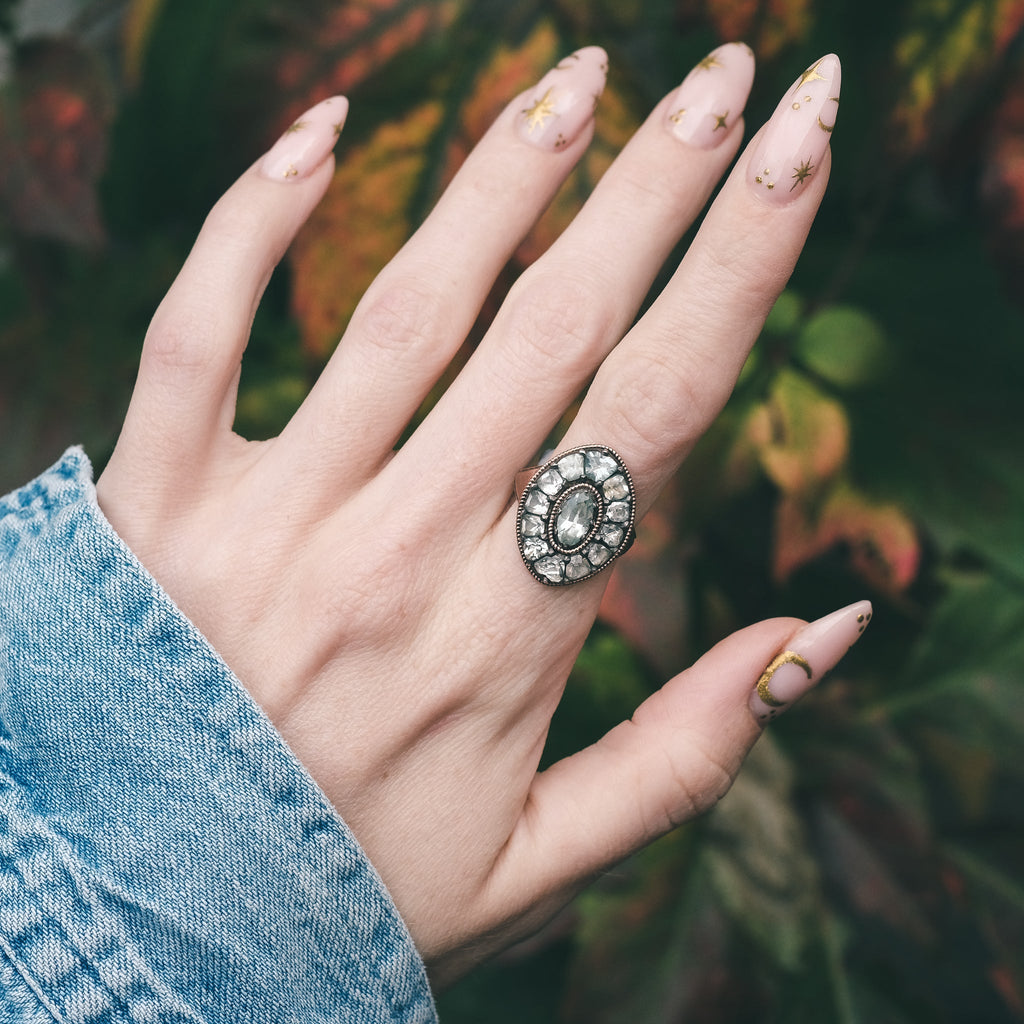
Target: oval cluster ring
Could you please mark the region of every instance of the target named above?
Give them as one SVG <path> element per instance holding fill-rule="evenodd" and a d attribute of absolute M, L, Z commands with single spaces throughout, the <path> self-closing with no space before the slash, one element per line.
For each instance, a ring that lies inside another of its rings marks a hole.
<path fill-rule="evenodd" d="M 519 549 L 526 567 L 540 583 L 551 586 L 568 585 L 584 581 L 606 568 L 632 544 L 635 534 L 635 499 L 632 478 L 617 453 L 606 446 L 586 445 L 555 455 L 542 466 L 524 472 L 531 474 L 519 496 L 516 524 Z"/>

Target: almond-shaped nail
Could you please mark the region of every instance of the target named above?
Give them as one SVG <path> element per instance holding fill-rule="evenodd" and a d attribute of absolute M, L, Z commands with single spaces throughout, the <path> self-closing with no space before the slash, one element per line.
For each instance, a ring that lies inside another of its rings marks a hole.
<path fill-rule="evenodd" d="M 772 204 L 783 205 L 800 197 L 819 172 L 836 120 L 840 93 L 841 71 L 838 57 L 830 53 L 805 70 L 782 99 L 768 123 L 752 156 L 747 175 L 756 194 Z"/>
<path fill-rule="evenodd" d="M 667 109 L 667 125 L 674 135 L 685 143 L 704 149 L 714 148 L 729 135 L 729 130 L 742 114 L 753 82 L 755 62 L 752 50 L 744 43 L 728 43 L 717 48 L 701 60 L 688 74 L 674 95 Z"/>
<path fill-rule="evenodd" d="M 593 46 L 581 49 L 569 55 L 543 77 L 534 88 L 525 94 L 526 102 L 516 117 L 516 130 L 522 139 L 548 151 L 558 151 L 569 145 L 592 119 L 598 101 L 604 89 L 608 66 L 607 53 L 600 47 Z"/>
<path fill-rule="evenodd" d="M 342 96 L 335 96 L 323 101 L 304 113 L 289 127 L 261 161 L 259 169 L 263 176 L 275 181 L 289 182 L 304 179 L 321 164 L 333 149 L 344 125 L 349 107 L 348 100 Z"/>
<path fill-rule="evenodd" d="M 872 617 L 872 607 L 870 601 L 859 601 L 806 625 L 793 636 L 785 650 L 773 659 L 761 676 L 749 699 L 749 708 L 759 723 L 765 724 L 775 718 L 819 682 L 822 677 L 835 666 L 865 630 Z"/>

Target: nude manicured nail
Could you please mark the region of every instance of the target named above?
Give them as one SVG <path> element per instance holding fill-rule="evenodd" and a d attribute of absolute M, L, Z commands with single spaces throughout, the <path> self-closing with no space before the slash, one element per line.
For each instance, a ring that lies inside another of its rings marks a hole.
<path fill-rule="evenodd" d="M 265 155 L 259 167 L 260 173 L 271 180 L 287 182 L 299 180 L 307 176 L 323 162 L 333 149 L 344 125 L 349 106 L 348 100 L 341 96 L 334 96 L 321 102 L 300 116 L 284 133 L 275 145 Z"/>
<path fill-rule="evenodd" d="M 516 130 L 522 139 L 547 150 L 558 151 L 571 143 L 592 119 L 595 107 L 604 89 L 608 66 L 607 55 L 602 48 L 594 46 L 581 49 L 568 56 L 549 72 L 527 93 L 524 107 L 516 115 Z"/>
<path fill-rule="evenodd" d="M 782 205 L 798 199 L 818 173 L 835 124 L 839 101 L 841 74 L 839 58 L 830 53 L 805 70 L 784 97 L 769 121 L 752 156 L 747 175 L 756 195 L 773 204 Z"/>
<path fill-rule="evenodd" d="M 753 51 L 744 43 L 730 43 L 718 47 L 699 62 L 688 74 L 671 100 L 667 114 L 668 127 L 677 138 L 698 148 L 712 149 L 727 137 L 730 129 L 743 112 L 754 78 L 755 63 Z"/>
<path fill-rule="evenodd" d="M 834 667 L 865 630 L 872 617 L 872 607 L 870 601 L 861 601 L 834 612 L 803 627 L 789 642 L 788 647 L 772 661 L 760 678 L 749 699 L 751 711 L 759 723 L 766 724 L 800 698 Z"/>

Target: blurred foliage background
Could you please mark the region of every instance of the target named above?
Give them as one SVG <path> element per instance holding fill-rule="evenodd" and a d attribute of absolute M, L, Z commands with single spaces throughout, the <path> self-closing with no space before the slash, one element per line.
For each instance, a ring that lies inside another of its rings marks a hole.
<path fill-rule="evenodd" d="M 814 617 L 864 595 L 876 602 L 872 630 L 827 683 L 766 734 L 733 791 L 715 811 L 611 872 L 538 936 L 439 997 L 443 1020 L 454 1022 L 991 1022 L 1024 1020 L 1024 324 L 1024 4 L 1018 0 L 555 0 L 0 0 L 0 491 L 24 481 L 80 440 L 101 466 L 117 435 L 146 325 L 215 197 L 309 104 L 339 90 L 353 99 L 333 187 L 274 279 L 254 328 L 239 404 L 238 430 L 253 437 L 275 432 L 321 369 L 361 290 L 415 226 L 497 110 L 568 50 L 593 42 L 609 50 L 612 71 L 592 149 L 497 285 L 495 296 L 552 241 L 645 113 L 718 41 L 743 37 L 760 63 L 747 120 L 750 135 L 802 68 L 830 49 L 844 57 L 843 95 L 829 192 L 797 272 L 773 312 L 728 409 L 662 498 L 617 574 L 553 725 L 548 759 L 591 741 L 728 630 L 775 613 Z"/>

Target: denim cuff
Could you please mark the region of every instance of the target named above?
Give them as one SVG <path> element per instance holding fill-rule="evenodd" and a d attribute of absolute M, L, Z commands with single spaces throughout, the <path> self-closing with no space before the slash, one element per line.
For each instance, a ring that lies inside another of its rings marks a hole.
<path fill-rule="evenodd" d="M 339 815 L 232 672 L 120 540 L 97 506 L 89 459 L 76 447 L 39 478 L 0 502 L 0 1021 L 207 1023 L 428 1022 L 437 1019 L 422 962 L 384 886 Z"/>

